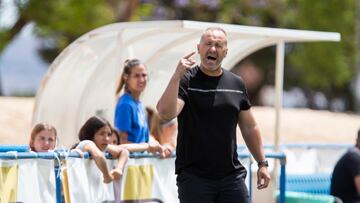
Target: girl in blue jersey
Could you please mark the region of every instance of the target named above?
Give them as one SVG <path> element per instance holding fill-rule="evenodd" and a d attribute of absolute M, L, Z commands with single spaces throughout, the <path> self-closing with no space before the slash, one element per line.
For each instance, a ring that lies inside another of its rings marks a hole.
<path fill-rule="evenodd" d="M 145 66 L 137 59 L 130 60 L 126 60 L 124 65 L 123 72 L 121 76 L 120 83 L 116 91 L 117 96 L 124 89 L 123 93 L 120 97 L 117 103 L 115 111 L 115 118 L 114 122 L 115 128 L 119 130 L 122 144 L 127 143 L 136 143 L 149 142 L 149 128 L 146 117 L 144 106 L 139 99 L 141 94 L 144 90 L 146 86 L 147 82 L 147 72 Z"/>
<path fill-rule="evenodd" d="M 119 98 L 116 106 L 115 113 L 114 123 L 115 127 L 120 133 L 121 144 L 132 143 L 148 143 L 153 146 L 160 146 L 156 148 L 162 149 L 158 151 L 162 157 L 169 156 L 164 152 L 166 151 L 155 139 L 151 137 L 148 124 L 144 106 L 140 99 L 140 95 L 144 90 L 147 84 L 148 77 L 146 67 L 140 60 L 136 59 L 132 59 L 130 60 L 126 60 L 120 80 L 120 82 L 116 90 L 116 94 Z"/>

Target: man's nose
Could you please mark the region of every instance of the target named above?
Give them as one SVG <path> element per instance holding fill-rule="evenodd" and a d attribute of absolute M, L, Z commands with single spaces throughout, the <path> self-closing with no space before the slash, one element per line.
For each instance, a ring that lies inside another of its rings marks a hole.
<path fill-rule="evenodd" d="M 210 46 L 209 50 L 212 51 L 216 51 L 216 47 L 217 46 L 213 45 L 211 46 Z"/>

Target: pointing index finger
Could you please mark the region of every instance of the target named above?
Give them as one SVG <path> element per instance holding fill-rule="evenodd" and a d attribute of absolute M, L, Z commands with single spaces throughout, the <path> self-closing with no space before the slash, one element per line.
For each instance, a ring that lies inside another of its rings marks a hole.
<path fill-rule="evenodd" d="M 183 57 L 184 59 L 188 59 L 195 54 L 195 51 L 192 51 L 192 52 L 188 54 Z"/>

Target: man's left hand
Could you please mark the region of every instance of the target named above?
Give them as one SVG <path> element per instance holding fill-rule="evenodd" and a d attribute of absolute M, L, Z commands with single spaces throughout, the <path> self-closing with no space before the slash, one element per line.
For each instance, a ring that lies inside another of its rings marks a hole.
<path fill-rule="evenodd" d="M 263 166 L 264 167 L 260 167 L 257 172 L 257 187 L 259 190 L 262 189 L 267 188 L 271 179 L 270 176 L 269 171 L 268 173 L 267 167 Z"/>

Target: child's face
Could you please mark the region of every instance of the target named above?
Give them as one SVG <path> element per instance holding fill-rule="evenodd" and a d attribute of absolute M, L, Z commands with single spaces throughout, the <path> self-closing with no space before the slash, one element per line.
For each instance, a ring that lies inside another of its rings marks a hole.
<path fill-rule="evenodd" d="M 105 126 L 101 128 L 95 133 L 94 140 L 93 140 L 96 145 L 101 151 L 105 150 L 107 146 L 109 143 L 111 135 L 111 130 L 109 126 Z"/>
<path fill-rule="evenodd" d="M 117 145 L 118 141 L 117 137 L 115 133 L 112 133 L 110 139 L 109 140 L 109 144 L 116 145 Z"/>
<path fill-rule="evenodd" d="M 34 143 L 34 148 L 36 152 L 48 152 L 48 150 L 53 150 L 55 147 L 56 141 L 56 137 L 54 133 L 54 132 L 47 130 L 42 130 L 35 136 Z"/>

